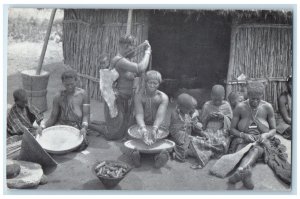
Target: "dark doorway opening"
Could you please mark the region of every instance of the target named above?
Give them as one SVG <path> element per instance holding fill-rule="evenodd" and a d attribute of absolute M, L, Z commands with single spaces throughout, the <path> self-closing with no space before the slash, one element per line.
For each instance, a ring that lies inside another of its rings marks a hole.
<path fill-rule="evenodd" d="M 213 84 L 223 84 L 226 79 L 229 59 L 230 45 L 231 24 L 225 17 L 217 15 L 213 12 L 209 14 L 204 14 L 200 12 L 196 12 L 189 14 L 185 11 L 173 11 L 155 10 L 150 13 L 149 22 L 149 33 L 148 37 L 152 47 L 152 69 L 161 71 L 164 81 L 160 89 L 164 91 L 169 95 L 173 95 L 181 88 L 191 89 L 196 88 L 210 89 Z"/>

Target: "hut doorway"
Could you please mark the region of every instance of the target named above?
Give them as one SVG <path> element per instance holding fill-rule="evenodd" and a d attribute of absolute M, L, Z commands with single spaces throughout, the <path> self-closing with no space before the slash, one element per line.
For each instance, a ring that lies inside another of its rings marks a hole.
<path fill-rule="evenodd" d="M 199 12 L 189 13 L 186 11 L 171 11 L 155 10 L 150 13 L 149 18 L 149 32 L 148 37 L 152 47 L 153 56 L 152 59 L 152 69 L 160 71 L 165 81 L 160 89 L 165 91 L 169 95 L 174 95 L 180 87 L 189 89 L 196 88 L 203 88 L 210 89 L 213 84 L 224 84 L 224 80 L 226 80 L 228 67 L 230 49 L 231 25 L 229 21 L 222 16 L 217 15 L 212 12 L 205 14 Z"/>

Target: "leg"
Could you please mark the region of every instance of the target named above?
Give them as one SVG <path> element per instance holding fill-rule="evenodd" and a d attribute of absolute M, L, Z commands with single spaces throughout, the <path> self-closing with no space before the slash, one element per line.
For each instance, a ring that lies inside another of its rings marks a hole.
<path fill-rule="evenodd" d="M 107 134 L 108 131 L 106 126 L 105 123 L 106 122 L 102 122 L 92 121 L 89 125 L 89 129 L 90 129 L 99 133 L 103 135 Z"/>
<path fill-rule="evenodd" d="M 292 136 L 292 130 L 290 125 L 282 134 L 282 136 L 286 139 L 291 140 Z"/>
<path fill-rule="evenodd" d="M 196 158 L 197 163 L 196 164 L 191 166 L 192 169 L 200 169 L 206 166 L 206 165 L 210 159 L 213 154 L 214 153 L 210 150 L 205 150 L 203 146 L 199 143 L 197 143 L 193 141 L 191 141 L 189 147 L 192 153 L 192 157 Z"/>
<path fill-rule="evenodd" d="M 168 162 L 169 158 L 169 153 L 165 150 L 162 151 L 157 155 L 154 157 L 155 164 L 154 165 L 155 168 L 160 168 L 162 167 Z"/>
<path fill-rule="evenodd" d="M 242 160 L 240 166 L 234 174 L 229 178 L 229 182 L 231 183 L 235 183 L 241 181 L 241 179 L 244 185 L 247 189 L 253 189 L 254 187 L 254 185 L 251 176 L 252 178 L 251 168 L 262 155 L 263 153 L 263 148 L 259 147 L 253 147 Z"/>
<path fill-rule="evenodd" d="M 137 168 L 141 166 L 141 159 L 140 152 L 137 150 L 135 149 L 131 151 L 130 154 L 129 154 L 132 161 L 135 167 Z"/>

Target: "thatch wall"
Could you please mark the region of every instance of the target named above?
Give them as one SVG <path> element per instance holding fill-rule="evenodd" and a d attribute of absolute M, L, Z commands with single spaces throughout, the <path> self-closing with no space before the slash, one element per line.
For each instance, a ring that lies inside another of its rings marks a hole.
<path fill-rule="evenodd" d="M 265 99 L 273 104 L 276 111 L 277 109 L 277 97 L 285 88 L 284 81 L 287 75 L 291 74 L 292 66 L 292 11 L 260 10 L 255 11 L 243 10 L 185 10 L 183 24 L 194 18 L 197 20 L 206 20 L 208 15 L 217 15 L 222 16 L 227 23 L 232 24 L 229 62 L 227 78 L 227 94 L 232 90 L 240 90 L 244 82 L 237 82 L 236 79 L 242 73 L 251 79 L 259 79 L 267 84 Z M 128 10 L 78 9 L 66 9 L 64 13 L 63 30 L 63 50 L 65 63 L 75 69 L 80 76 L 83 85 L 87 85 L 90 96 L 97 99 L 101 99 L 98 79 L 101 58 L 101 54 L 106 53 L 110 59 L 116 54 L 117 50 L 118 38 L 126 32 L 126 27 Z M 133 10 L 132 32 L 137 38 L 137 44 L 148 38 L 149 15 L 155 15 L 155 10 Z M 177 10 L 164 10 L 164 12 L 172 12 L 180 14 Z"/>
<path fill-rule="evenodd" d="M 104 53 L 108 55 L 109 59 L 116 55 L 117 51 L 119 37 L 126 33 L 126 27 L 128 12 L 128 10 L 78 9 L 66 9 L 64 13 L 63 30 L 63 46 L 64 60 L 65 64 L 70 66 L 77 71 L 80 76 L 80 79 L 84 87 L 88 88 L 91 97 L 97 99 L 101 99 L 98 79 L 101 59 L 100 55 Z M 147 12 L 140 10 L 134 10 L 132 20 L 132 34 L 136 36 L 137 43 L 142 43 L 148 36 L 148 19 Z M 140 60 L 141 55 L 136 59 Z"/>
<path fill-rule="evenodd" d="M 241 91 L 242 87 L 245 86 L 246 81 L 237 81 L 237 78 L 243 73 L 250 80 L 258 80 L 264 82 L 266 85 L 265 95 L 264 96 L 266 101 L 271 102 L 275 110 L 278 111 L 277 99 L 282 91 L 286 90 L 285 81 L 287 76 L 292 73 L 292 26 L 284 24 L 242 24 L 240 25 L 232 26 L 231 46 L 229 66 L 227 80 L 227 94 L 231 91 Z"/>

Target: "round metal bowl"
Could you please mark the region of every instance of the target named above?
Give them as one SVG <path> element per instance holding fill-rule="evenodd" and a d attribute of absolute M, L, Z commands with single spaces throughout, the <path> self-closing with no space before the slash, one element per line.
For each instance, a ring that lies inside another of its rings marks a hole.
<path fill-rule="evenodd" d="M 79 130 L 71 126 L 63 125 L 56 125 L 58 126 L 53 126 L 45 129 L 43 130 L 41 135 L 37 135 L 36 139 L 42 147 L 45 150 L 50 153 L 55 154 L 64 154 L 72 151 L 78 147 L 83 141 L 83 136 L 81 135 Z"/>
<path fill-rule="evenodd" d="M 134 125 L 132 126 L 128 129 L 128 133 L 131 138 L 141 140 L 143 139 L 143 137 L 140 131 L 140 129 L 138 125 Z M 163 139 L 167 137 L 169 133 L 169 132 L 166 128 L 160 127 L 159 126 L 157 137 L 157 139 Z M 150 130 L 153 127 L 147 125 L 146 128 Z"/>
<path fill-rule="evenodd" d="M 121 180 L 131 171 L 132 167 L 128 164 L 124 162 L 117 160 L 107 160 L 100 162 L 96 163 L 95 168 L 94 166 L 94 171 L 95 173 L 98 178 L 107 189 L 112 188 L 118 185 Z M 125 169 L 125 173 L 122 175 L 118 177 L 113 177 L 105 176 L 101 174 L 97 174 L 97 166 L 101 164 L 105 164 L 105 165 L 121 167 Z"/>
<path fill-rule="evenodd" d="M 158 141 L 151 145 L 146 145 L 143 141 L 139 140 L 130 140 L 124 143 L 124 146 L 129 149 L 132 150 L 136 149 L 137 150 L 142 153 L 152 154 L 161 152 L 163 150 L 171 151 L 174 148 L 175 144 L 173 141 L 166 139 L 161 139 L 163 140 L 158 140 Z"/>

